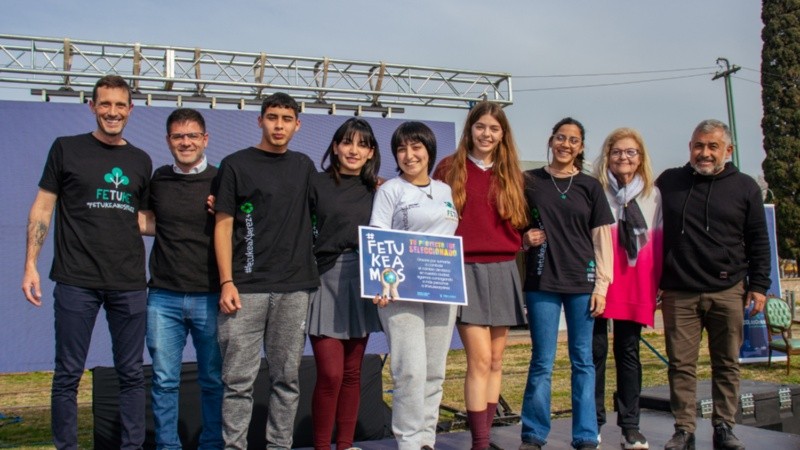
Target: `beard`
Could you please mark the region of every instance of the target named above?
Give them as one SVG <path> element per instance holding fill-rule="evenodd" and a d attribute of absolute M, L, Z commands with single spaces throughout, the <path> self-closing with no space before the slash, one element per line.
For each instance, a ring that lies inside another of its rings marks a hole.
<path fill-rule="evenodd" d="M 702 175 L 707 176 L 715 175 L 721 172 L 724 168 L 724 162 L 720 163 L 713 159 L 713 166 L 702 166 L 698 164 L 700 161 L 693 162 L 691 165 L 694 170 L 698 173 Z M 705 160 L 701 162 L 706 162 Z"/>

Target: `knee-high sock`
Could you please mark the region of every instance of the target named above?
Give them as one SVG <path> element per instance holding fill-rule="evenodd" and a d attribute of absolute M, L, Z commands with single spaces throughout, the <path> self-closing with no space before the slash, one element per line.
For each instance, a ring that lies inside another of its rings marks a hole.
<path fill-rule="evenodd" d="M 472 450 L 483 450 L 489 447 L 489 428 L 487 427 L 486 414 L 486 410 L 481 411 L 467 411 L 467 419 L 472 438 Z"/>

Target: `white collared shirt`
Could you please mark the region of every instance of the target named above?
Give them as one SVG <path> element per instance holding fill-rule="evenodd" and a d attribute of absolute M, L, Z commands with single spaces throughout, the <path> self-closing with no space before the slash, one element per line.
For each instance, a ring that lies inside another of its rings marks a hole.
<path fill-rule="evenodd" d="M 202 160 L 188 171 L 184 172 L 180 167 L 173 163 L 172 167 L 174 172 L 178 174 L 188 175 L 189 174 L 198 174 L 203 172 L 207 168 L 208 164 L 206 156 L 204 155 Z"/>
<path fill-rule="evenodd" d="M 481 160 L 476 158 L 470 154 L 468 152 L 467 156 L 471 161 L 475 163 L 477 167 L 484 171 L 486 171 L 492 168 L 493 166 L 493 162 L 486 164 Z"/>

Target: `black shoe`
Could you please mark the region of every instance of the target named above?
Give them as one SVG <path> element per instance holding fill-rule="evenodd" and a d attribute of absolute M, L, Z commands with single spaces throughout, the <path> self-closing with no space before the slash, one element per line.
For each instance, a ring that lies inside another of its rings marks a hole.
<path fill-rule="evenodd" d="M 590 442 L 580 443 L 576 448 L 576 450 L 594 450 L 598 448 L 598 445 L 594 443 Z"/>
<path fill-rule="evenodd" d="M 722 423 L 714 426 L 713 439 L 713 448 L 716 450 L 745 450 L 745 447 L 739 439 L 734 434 L 730 426 L 726 423 Z"/>
<path fill-rule="evenodd" d="M 646 439 L 638 429 L 622 429 L 622 445 L 623 449 L 628 450 L 642 450 L 649 449 L 649 445 Z"/>
<path fill-rule="evenodd" d="M 531 443 L 527 442 L 522 442 L 521 446 L 520 444 L 519 450 L 541 450 L 542 448 L 540 444 Z"/>
<path fill-rule="evenodd" d="M 678 429 L 673 435 L 671 439 L 665 444 L 664 450 L 695 450 L 695 438 L 694 434 L 682 429 Z"/>

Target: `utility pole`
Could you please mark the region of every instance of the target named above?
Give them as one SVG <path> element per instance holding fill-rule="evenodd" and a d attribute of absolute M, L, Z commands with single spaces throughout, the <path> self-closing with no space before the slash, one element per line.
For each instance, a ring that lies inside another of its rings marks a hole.
<path fill-rule="evenodd" d="M 739 169 L 739 149 L 736 128 L 733 95 L 731 84 L 731 75 L 735 73 L 741 69 L 741 67 L 736 65 L 731 66 L 727 58 L 720 57 L 716 60 L 716 64 L 723 68 L 721 62 L 724 63 L 724 70 L 715 74 L 712 80 L 716 80 L 724 77 L 729 128 L 730 128 L 731 132 L 734 150 L 733 155 L 733 164 Z"/>

